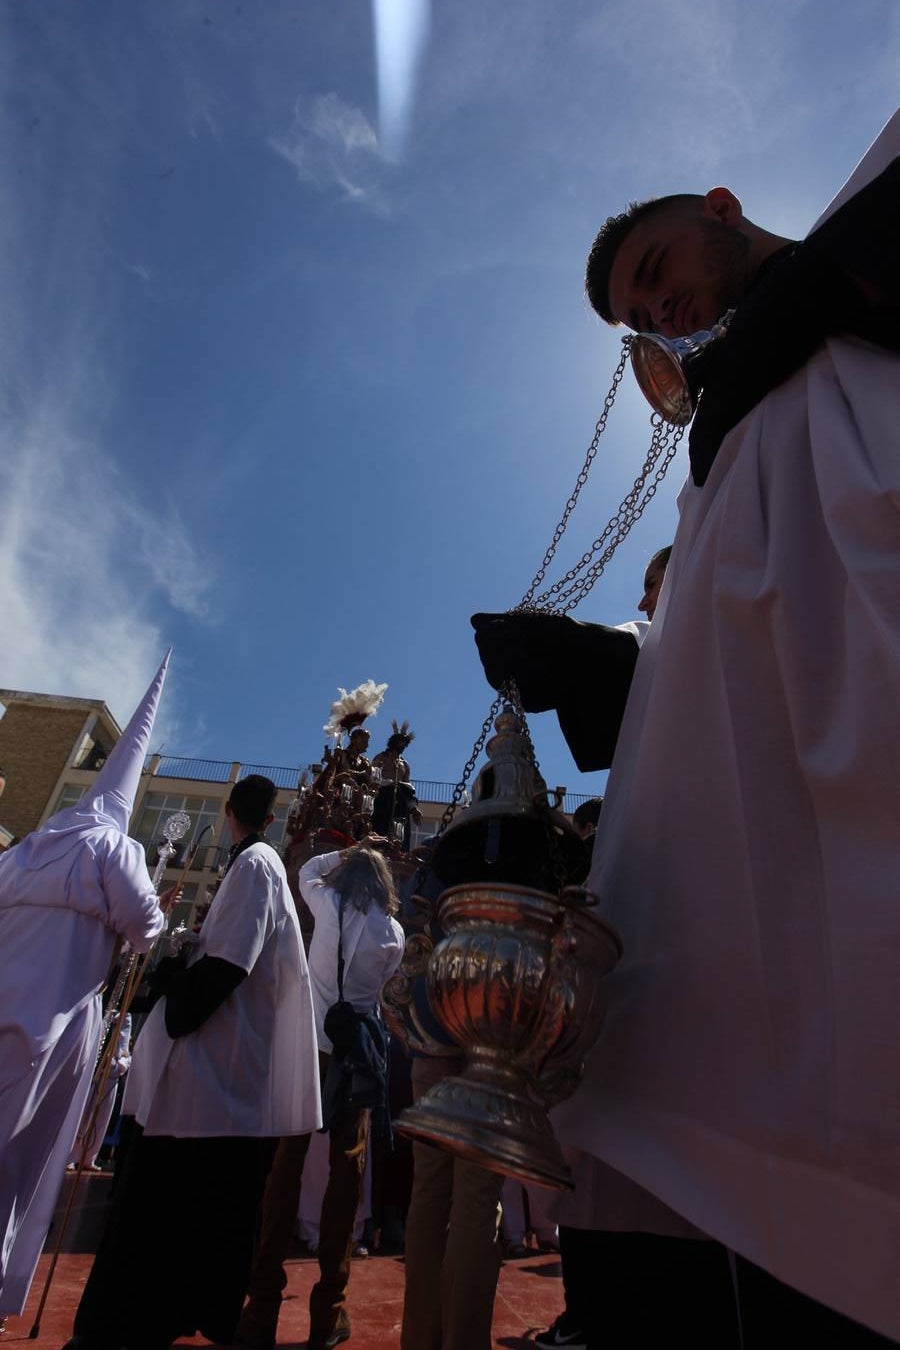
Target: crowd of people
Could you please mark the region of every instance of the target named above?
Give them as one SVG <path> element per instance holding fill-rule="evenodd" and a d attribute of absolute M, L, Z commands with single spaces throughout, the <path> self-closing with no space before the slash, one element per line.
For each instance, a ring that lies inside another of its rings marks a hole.
<path fill-rule="evenodd" d="M 805 242 L 784 240 L 750 222 L 727 188 L 635 204 L 600 230 L 588 260 L 587 295 L 603 319 L 674 337 L 709 328 L 734 309 L 728 333 L 705 351 L 691 377 L 703 389 L 690 434 L 690 467 L 675 544 L 649 560 L 639 607 L 648 619 L 611 628 L 538 613 L 475 616 L 477 644 L 491 684 L 515 677 L 526 709 L 554 708 L 579 768 L 612 768 L 606 803 L 575 822 L 594 845 L 588 888 L 624 937 L 625 957 L 607 981 L 608 1017 L 578 1093 L 554 1115 L 570 1154 L 576 1187 L 547 1218 L 561 1250 L 566 1308 L 538 1344 L 596 1347 L 685 1339 L 699 1350 L 755 1349 L 784 1341 L 842 1347 L 892 1345 L 900 1335 L 895 1263 L 900 1242 L 900 1110 L 893 1050 L 900 1003 L 896 890 L 898 677 L 897 482 L 900 119 L 895 117 Z M 298 892 L 313 921 L 308 953 L 282 859 L 265 840 L 276 788 L 255 774 L 234 785 L 226 810 L 232 845 L 224 879 L 188 958 L 157 967 L 154 1004 L 136 1040 L 122 1108 L 134 1123 L 105 1231 L 77 1311 L 68 1350 L 162 1350 L 184 1334 L 261 1350 L 274 1345 L 310 1137 L 325 1124 L 330 1144 L 318 1236 L 319 1277 L 311 1293 L 309 1350 L 329 1350 L 352 1335 L 346 1296 L 367 1147 L 390 1133 L 390 1047 L 377 1005 L 404 952 L 398 895 L 376 834 L 301 866 Z M 175 891 L 158 897 L 127 824 L 165 676 L 166 661 L 86 797 L 0 856 L 0 1049 L 0 1313 L 21 1313 L 88 1099 L 103 1021 L 100 994 L 119 943 L 144 953 L 162 930 Z M 488 1350 L 501 1253 L 501 1177 L 453 1154 L 414 1144 L 401 1350 Z M 411 1064 L 413 1097 L 460 1066 L 451 1042 Z M 192 1260 L 170 1261 L 171 1232 Z"/>

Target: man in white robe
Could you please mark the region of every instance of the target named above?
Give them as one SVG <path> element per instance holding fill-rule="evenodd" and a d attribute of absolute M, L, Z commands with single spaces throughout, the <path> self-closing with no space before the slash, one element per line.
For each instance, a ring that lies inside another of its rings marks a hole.
<path fill-rule="evenodd" d="M 308 968 L 296 913 L 282 861 L 262 835 L 270 822 L 277 789 L 269 779 L 252 774 L 235 785 L 225 810 L 234 843 L 226 873 L 184 969 L 177 962 L 161 963 L 158 986 L 163 992 L 137 1039 L 122 1110 L 137 1122 L 112 1213 L 77 1313 L 70 1347 L 101 1350 L 125 1344 L 137 1350 L 162 1350 L 179 1336 L 200 1333 L 222 1344 L 231 1344 L 250 1274 L 256 1216 L 277 1139 L 309 1133 L 321 1124 L 316 1036 Z"/>
<path fill-rule="evenodd" d="M 149 876 L 142 846 L 127 836 L 128 823 L 168 663 L 168 655 L 128 726 L 82 801 L 52 818 L 0 858 L 0 1160 L 0 1314 L 22 1313 L 90 1087 L 101 1027 L 100 991 L 112 962 L 117 939 L 126 939 L 136 951 L 146 951 L 164 924 L 163 912 Z"/>
<path fill-rule="evenodd" d="M 693 228 L 687 203 L 672 234 L 667 209 L 649 211 L 621 234 L 598 308 L 608 317 L 672 334 L 708 326 L 729 303 L 738 304 L 731 331 L 713 350 L 691 438 L 692 479 L 682 492 L 679 530 L 656 616 L 637 663 L 614 760 L 589 885 L 624 939 L 625 956 L 608 981 L 609 1014 L 580 1091 L 556 1113 L 562 1138 L 597 1155 L 736 1252 L 745 1348 L 774 1344 L 779 1333 L 796 1344 L 875 1345 L 900 1336 L 900 1089 L 897 1072 L 897 1028 L 900 1023 L 900 913 L 897 903 L 900 742 L 900 360 L 896 357 L 900 117 L 894 117 L 805 244 L 793 249 L 744 220 L 735 197 L 719 188 L 700 200 L 708 223 L 728 227 L 728 235 Z M 705 266 L 713 282 L 729 272 L 748 289 L 724 294 L 702 277 Z"/>

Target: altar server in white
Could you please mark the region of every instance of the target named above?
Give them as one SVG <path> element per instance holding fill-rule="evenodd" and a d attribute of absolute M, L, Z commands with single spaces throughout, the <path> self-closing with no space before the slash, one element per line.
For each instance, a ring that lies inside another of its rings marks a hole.
<path fill-rule="evenodd" d="M 603 317 L 670 336 L 708 327 L 727 307 L 737 308 L 729 332 L 699 359 L 702 393 L 690 440 L 692 474 L 680 497 L 680 523 L 658 609 L 636 666 L 599 826 L 589 887 L 624 938 L 624 958 L 607 982 L 609 1016 L 579 1092 L 558 1111 L 560 1136 L 606 1161 L 736 1252 L 744 1350 L 776 1344 L 860 1346 L 900 1339 L 897 1269 L 900 1252 L 900 755 L 900 116 L 895 115 L 807 239 L 796 245 L 752 225 L 727 189 L 643 205 L 607 222 L 588 259 L 588 296 Z"/>
<path fill-rule="evenodd" d="M 276 796 L 275 784 L 258 774 L 236 783 L 225 809 L 233 844 L 225 876 L 187 963 L 161 962 L 158 987 L 163 992 L 137 1039 L 122 1110 L 138 1122 L 114 1207 L 76 1316 L 72 1346 L 101 1350 L 125 1344 L 136 1350 L 162 1350 L 178 1337 L 198 1332 L 223 1345 L 232 1341 L 250 1273 L 256 1217 L 276 1141 L 283 1136 L 307 1135 L 321 1124 L 316 1037 L 308 969 L 295 908 L 281 859 L 264 838 Z"/>
<path fill-rule="evenodd" d="M 55 816 L 0 858 L 0 1283 L 0 1315 L 22 1312 L 87 1096 L 97 1055 L 101 1022 L 100 991 L 110 967 L 117 938 L 124 938 L 138 951 L 146 951 L 164 924 L 163 911 L 150 879 L 142 847 L 126 834 L 167 668 L 168 654 L 136 712 L 82 801 Z"/>

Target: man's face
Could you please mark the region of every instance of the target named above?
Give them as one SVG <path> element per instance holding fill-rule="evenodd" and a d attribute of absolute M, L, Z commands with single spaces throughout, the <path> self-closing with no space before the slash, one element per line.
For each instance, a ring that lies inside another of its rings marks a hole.
<path fill-rule="evenodd" d="M 369 733 L 363 730 L 354 730 L 351 734 L 349 740 L 349 749 L 353 753 L 362 755 L 368 747 L 370 738 Z"/>
<path fill-rule="evenodd" d="M 644 585 L 644 593 L 638 605 L 639 611 L 646 613 L 648 620 L 652 621 L 658 602 L 660 589 L 665 575 L 665 567 L 652 563 L 645 572 Z"/>
<path fill-rule="evenodd" d="M 723 222 L 710 193 L 703 201 L 673 204 L 639 220 L 619 247 L 612 266 L 609 287 L 610 304 L 615 317 L 637 332 L 654 332 L 668 337 L 685 336 L 712 327 L 725 311 L 742 298 L 747 286 L 749 240 L 735 225 Z M 740 220 L 740 206 L 729 192 L 728 200 L 735 203 Z"/>

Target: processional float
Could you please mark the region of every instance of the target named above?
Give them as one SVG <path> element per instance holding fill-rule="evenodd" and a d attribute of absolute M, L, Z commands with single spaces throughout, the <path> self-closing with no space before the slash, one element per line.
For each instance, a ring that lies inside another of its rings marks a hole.
<path fill-rule="evenodd" d="M 370 759 L 367 754 L 370 736 L 363 723 L 379 709 L 388 686 L 368 680 L 349 692 L 341 688 L 324 728 L 329 738 L 320 761 L 300 774 L 296 795 L 291 803 L 286 824 L 283 855 L 290 880 L 295 881 L 299 868 L 311 855 L 350 846 L 374 832 L 388 839 L 393 857 L 398 858 L 409 848 L 410 823 L 418 816 L 416 797 L 404 752 L 415 737 L 407 722 L 394 722 L 385 749 Z"/>
<path fill-rule="evenodd" d="M 572 1178 L 548 1119 L 548 1110 L 574 1092 L 583 1074 L 584 1057 L 600 1033 L 604 1014 L 602 981 L 622 955 L 621 938 L 596 912 L 598 898 L 572 882 L 584 869 L 581 842 L 541 778 L 518 689 L 512 679 L 500 688 L 444 817 L 432 852 L 431 867 L 446 885 L 433 914 L 424 900 L 420 908 L 433 922 L 408 938 L 403 967 L 384 992 L 385 1014 L 396 1033 L 420 1053 L 447 1053 L 429 1042 L 415 1016 L 414 981 L 426 973 L 429 1002 L 439 1022 L 460 1048 L 465 1061 L 462 1073 L 445 1078 L 396 1120 L 395 1129 L 417 1140 L 434 1144 L 496 1172 L 558 1188 L 571 1188 Z M 658 489 L 696 408 L 699 393 L 691 362 L 728 329 L 730 311 L 712 330 L 673 340 L 654 334 L 627 335 L 588 453 L 537 574 L 513 613 L 569 613 L 587 595 Z M 561 579 L 546 587 L 545 578 L 589 473 L 629 358 L 640 387 L 653 408 L 650 449 L 629 493 L 587 552 Z M 470 775 L 486 741 L 488 761 L 474 782 L 472 807 L 458 813 Z"/>

